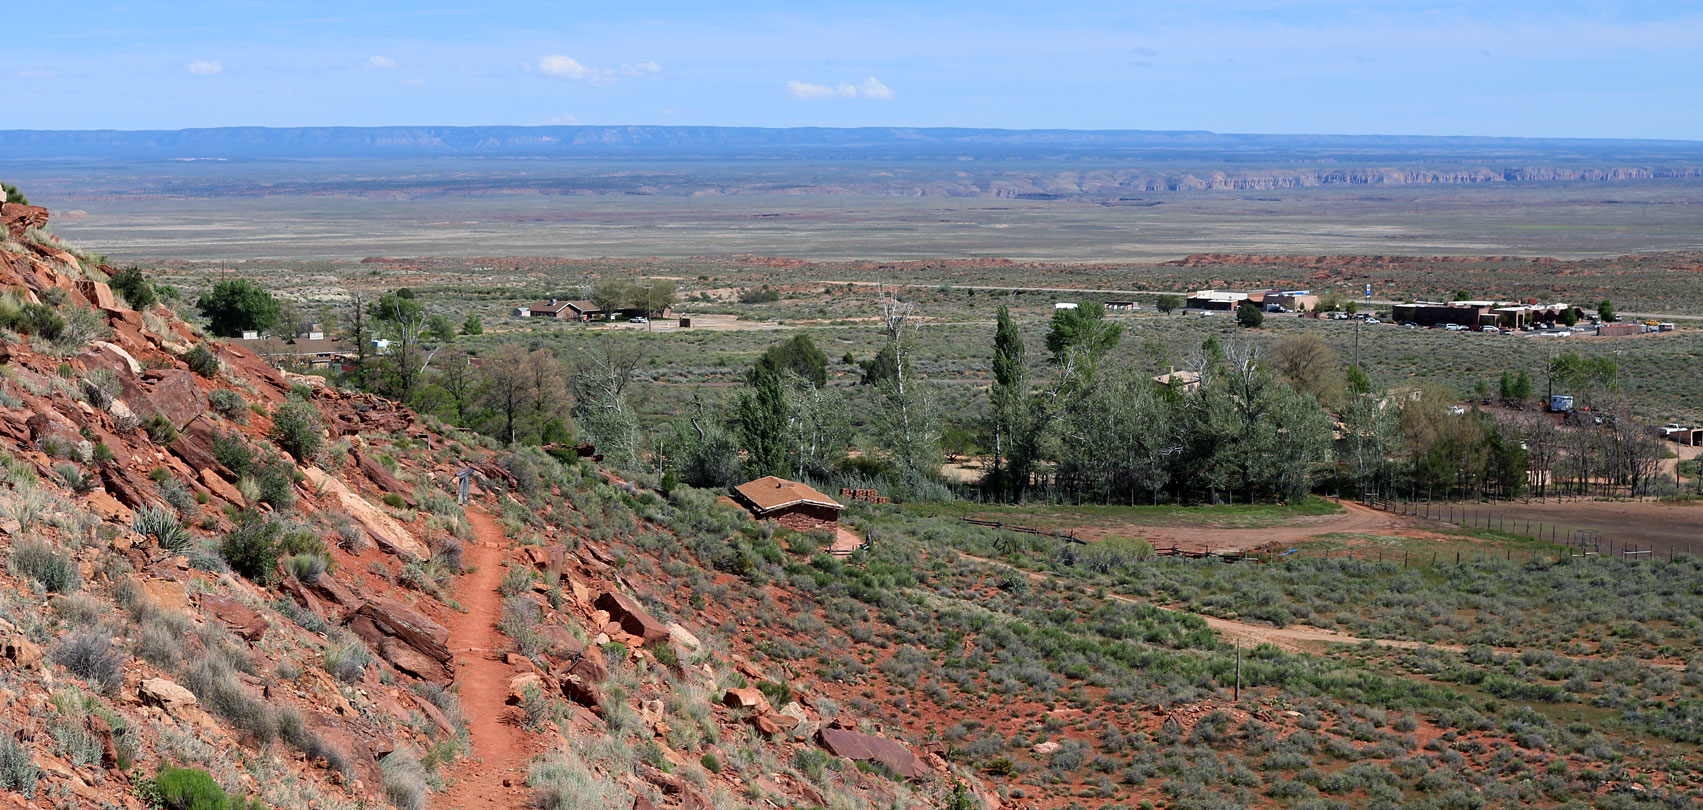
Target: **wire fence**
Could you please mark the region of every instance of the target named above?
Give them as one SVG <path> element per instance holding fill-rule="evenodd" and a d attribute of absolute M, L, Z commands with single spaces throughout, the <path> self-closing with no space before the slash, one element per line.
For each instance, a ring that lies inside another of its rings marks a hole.
<path fill-rule="evenodd" d="M 1506 534 L 1521 536 L 1563 547 L 1574 557 L 1615 556 L 1632 559 L 1673 561 L 1676 557 L 1691 553 L 1689 549 L 1675 543 L 1661 544 L 1629 541 L 1604 534 L 1600 529 L 1580 528 L 1520 515 L 1511 515 L 1480 504 L 1374 498 L 1365 500 L 1366 505 L 1381 511 L 1467 528 L 1492 530 Z M 1529 550 L 1527 555 L 1534 559 L 1542 556 L 1538 550 Z M 1509 560 L 1517 555 L 1509 548 L 1504 554 Z"/>

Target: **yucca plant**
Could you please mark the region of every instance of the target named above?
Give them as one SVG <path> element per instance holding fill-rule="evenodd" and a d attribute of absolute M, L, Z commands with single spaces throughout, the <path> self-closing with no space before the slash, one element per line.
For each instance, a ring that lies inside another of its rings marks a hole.
<path fill-rule="evenodd" d="M 173 553 L 181 553 L 190 546 L 191 540 L 189 533 L 180 523 L 178 515 L 170 509 L 149 505 L 137 511 L 133 520 L 133 528 L 138 534 L 154 537 L 161 548 Z"/>

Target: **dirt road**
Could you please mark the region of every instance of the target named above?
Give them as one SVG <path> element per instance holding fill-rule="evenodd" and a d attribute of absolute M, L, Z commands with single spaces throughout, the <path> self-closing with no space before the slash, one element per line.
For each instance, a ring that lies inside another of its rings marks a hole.
<path fill-rule="evenodd" d="M 497 627 L 501 609 L 500 585 L 509 541 L 495 520 L 483 512 L 469 509 L 466 513 L 475 537 L 464 549 L 464 563 L 471 572 L 456 579 L 454 595 L 467 612 L 452 614 L 450 645 L 455 656 L 463 713 L 467 719 L 472 751 L 452 768 L 450 788 L 430 806 L 450 810 L 471 810 L 475 808 L 512 808 L 526 806 L 525 776 L 532 755 L 530 738 L 515 720 L 513 708 L 507 706 L 508 684 L 514 672 L 502 657 L 509 644 Z"/>
<path fill-rule="evenodd" d="M 1109 535 L 1136 536 L 1145 539 L 1156 549 L 1178 548 L 1191 551 L 1231 552 L 1254 549 L 1272 543 L 1296 543 L 1326 533 L 1426 533 L 1417 521 L 1377 510 L 1344 500 L 1342 513 L 1297 518 L 1283 525 L 1257 528 L 1215 528 L 1208 526 L 1141 526 L 1113 527 L 1101 526 L 1083 527 L 1073 530 L 1079 538 L 1095 539 Z"/>

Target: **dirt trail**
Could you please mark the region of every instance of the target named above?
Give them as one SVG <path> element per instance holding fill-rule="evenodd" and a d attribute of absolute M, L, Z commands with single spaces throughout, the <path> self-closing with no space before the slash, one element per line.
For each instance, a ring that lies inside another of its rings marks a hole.
<path fill-rule="evenodd" d="M 455 656 L 462 709 L 467 719 L 472 752 L 455 765 L 447 792 L 434 800 L 431 807 L 458 810 L 478 808 L 512 808 L 525 806 L 527 798 L 524 782 L 531 751 L 527 734 L 514 722 L 511 708 L 506 705 L 512 669 L 502 658 L 508 640 L 497 629 L 502 600 L 498 590 L 505 571 L 504 560 L 510 542 L 494 519 L 483 512 L 470 509 L 465 512 L 475 536 L 464 548 L 464 563 L 473 572 L 457 578 L 454 595 L 467 612 L 451 614 L 450 643 Z"/>

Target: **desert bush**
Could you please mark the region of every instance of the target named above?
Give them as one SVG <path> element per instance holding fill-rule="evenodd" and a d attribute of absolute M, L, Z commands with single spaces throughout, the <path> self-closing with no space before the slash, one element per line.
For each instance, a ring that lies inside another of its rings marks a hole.
<path fill-rule="evenodd" d="M 237 392 L 229 389 L 216 389 L 208 393 L 209 404 L 216 412 L 230 420 L 239 424 L 246 423 L 249 410 L 246 400 Z"/>
<path fill-rule="evenodd" d="M 111 334 L 111 328 L 104 315 L 89 307 L 73 306 L 61 310 L 64 324 L 59 335 L 53 342 L 55 350 L 64 356 L 75 353 L 92 340 L 101 339 Z"/>
<path fill-rule="evenodd" d="M 256 483 L 258 499 L 280 510 L 287 510 L 293 507 L 296 501 L 295 480 L 296 470 L 294 465 L 281 455 L 274 455 L 271 459 L 254 466 L 254 479 Z"/>
<path fill-rule="evenodd" d="M 536 603 L 521 594 L 505 597 L 502 605 L 499 622 L 499 629 L 512 640 L 521 654 L 529 657 L 536 654 L 542 647 L 543 639 L 537 628 L 542 619 L 542 610 Z"/>
<path fill-rule="evenodd" d="M 257 800 L 227 794 L 206 771 L 188 768 L 164 767 L 155 778 L 137 786 L 139 791 L 149 805 L 165 810 L 265 810 L 265 805 Z"/>
<path fill-rule="evenodd" d="M 406 750 L 398 750 L 386 757 L 381 764 L 385 796 L 397 810 L 424 810 L 427 805 L 429 775 L 414 754 Z"/>
<path fill-rule="evenodd" d="M 282 530 L 280 525 L 257 510 L 247 508 L 238 515 L 231 530 L 224 535 L 220 547 L 221 555 L 235 572 L 262 585 L 270 585 L 277 577 L 278 562 L 284 551 L 281 539 Z"/>
<path fill-rule="evenodd" d="M 0 328 L 21 334 L 36 336 L 50 341 L 59 339 L 65 330 L 65 321 L 51 304 L 24 301 L 10 291 L 0 296 Z"/>
<path fill-rule="evenodd" d="M 39 777 L 39 771 L 34 764 L 29 752 L 9 733 L 0 733 L 0 789 L 17 793 L 26 798 L 34 798 Z"/>
<path fill-rule="evenodd" d="M 86 628 L 74 631 L 63 638 L 54 647 L 52 653 L 53 660 L 103 693 L 110 694 L 122 683 L 122 667 L 129 657 L 114 645 L 111 634 L 103 628 Z"/>
<path fill-rule="evenodd" d="M 18 573 L 34 580 L 50 593 L 68 593 L 76 591 L 81 586 L 80 573 L 71 558 L 47 544 L 34 541 L 24 541 L 14 545 L 11 557 L 12 568 Z"/>
<path fill-rule="evenodd" d="M 266 744 L 278 738 L 278 719 L 272 707 L 264 700 L 251 693 L 237 676 L 230 663 L 224 656 L 207 655 L 194 662 L 182 675 L 182 682 L 204 706 L 250 737 L 256 744 Z"/>
<path fill-rule="evenodd" d="M 178 431 L 175 425 L 161 413 L 155 412 L 141 422 L 141 427 L 156 444 L 169 445 L 177 439 Z"/>
<path fill-rule="evenodd" d="M 158 303 L 158 295 L 152 284 L 137 266 L 129 266 L 114 273 L 108 281 L 112 290 L 120 295 L 134 310 L 143 311 L 150 309 Z"/>
<path fill-rule="evenodd" d="M 323 661 L 325 670 L 343 682 L 352 683 L 360 680 L 371 661 L 370 652 L 363 641 L 356 637 L 346 634 L 340 634 L 327 645 Z"/>
<path fill-rule="evenodd" d="M 285 559 L 285 570 L 297 579 L 308 584 L 316 583 L 329 567 L 329 559 L 322 554 L 312 552 L 292 555 Z"/>
<path fill-rule="evenodd" d="M 632 803 L 632 796 L 607 777 L 594 772 L 579 755 L 569 748 L 561 748 L 549 758 L 534 764 L 529 773 L 527 783 L 533 790 L 533 803 L 540 810 L 573 810 L 596 807 L 626 807 Z"/>
<path fill-rule="evenodd" d="M 273 414 L 273 426 L 269 436 L 283 449 L 297 460 L 307 460 L 318 454 L 323 446 L 322 425 L 318 409 L 305 400 L 293 397 L 276 408 Z"/>
<path fill-rule="evenodd" d="M 217 375 L 222 365 L 217 356 L 203 345 L 197 344 L 183 354 L 181 358 L 191 370 L 202 377 L 211 378 Z"/>
<path fill-rule="evenodd" d="M 181 513 L 193 512 L 197 505 L 194 493 L 180 481 L 174 478 L 169 478 L 158 484 L 156 488 L 160 495 L 175 509 Z"/>

